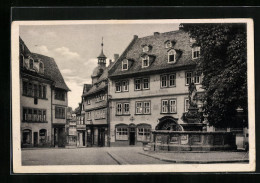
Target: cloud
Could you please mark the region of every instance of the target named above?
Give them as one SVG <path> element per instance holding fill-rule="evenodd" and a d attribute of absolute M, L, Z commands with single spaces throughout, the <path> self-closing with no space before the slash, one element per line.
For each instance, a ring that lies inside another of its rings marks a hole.
<path fill-rule="evenodd" d="M 63 74 L 72 74 L 74 72 L 70 69 L 62 69 L 61 72 Z"/>
<path fill-rule="evenodd" d="M 38 45 L 40 46 L 36 45 L 35 48 L 35 52 L 38 53 L 45 55 L 51 54 L 49 53 L 49 49 L 46 47 L 48 46 L 42 45 Z"/>
<path fill-rule="evenodd" d="M 61 48 L 57 48 L 53 51 L 56 53 L 63 57 L 64 57 L 68 60 L 71 60 L 80 59 L 80 55 L 76 52 L 74 52 L 70 51 L 70 49 L 66 47 L 59 47 Z"/>

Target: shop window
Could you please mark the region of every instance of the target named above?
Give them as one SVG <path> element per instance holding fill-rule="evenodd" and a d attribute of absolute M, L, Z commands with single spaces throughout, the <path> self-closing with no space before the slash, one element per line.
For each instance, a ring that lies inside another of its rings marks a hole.
<path fill-rule="evenodd" d="M 47 136 L 47 132 L 46 129 L 43 129 L 39 130 L 39 140 L 41 144 L 45 144 L 47 139 L 46 140 Z"/>
<path fill-rule="evenodd" d="M 31 143 L 32 131 L 28 129 L 24 130 L 23 129 L 22 136 L 23 134 L 22 144 L 25 145 L 30 145 Z"/>
<path fill-rule="evenodd" d="M 128 130 L 127 126 L 120 126 L 116 127 L 116 140 L 128 140 Z"/>
<path fill-rule="evenodd" d="M 151 137 L 151 127 L 148 125 L 143 126 L 137 127 L 137 141 L 145 142 L 149 142 Z"/>

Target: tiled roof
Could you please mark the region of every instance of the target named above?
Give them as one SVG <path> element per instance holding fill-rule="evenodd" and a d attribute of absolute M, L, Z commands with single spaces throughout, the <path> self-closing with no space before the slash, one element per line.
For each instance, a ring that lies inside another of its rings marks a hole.
<path fill-rule="evenodd" d="M 83 96 L 88 96 L 100 91 L 106 89 L 107 87 L 107 86 L 106 82 L 102 81 L 104 82 L 101 82 L 98 84 L 93 85 L 91 89 L 86 93 L 85 93 L 81 96 L 85 97 Z"/>
<path fill-rule="evenodd" d="M 54 59 L 50 57 L 35 53 L 30 52 L 30 51 L 25 44 L 21 38 L 19 38 L 20 42 L 20 54 L 22 54 L 27 57 L 30 56 L 36 61 L 40 59 L 43 62 L 44 66 L 44 77 L 51 79 L 53 82 L 54 80 L 54 85 L 56 88 L 60 88 L 65 90 L 70 91 L 70 90 L 66 84 L 60 71 Z M 21 46 L 24 45 L 24 50 L 21 49 Z"/>
<path fill-rule="evenodd" d="M 65 90 L 70 91 L 70 90 L 66 84 L 62 75 L 54 59 L 50 57 L 42 55 L 36 53 L 32 53 L 32 57 L 35 59 L 36 58 L 40 58 L 44 65 L 44 75 L 46 76 L 55 82 L 54 84 L 56 88 L 64 89 Z"/>
<path fill-rule="evenodd" d="M 112 63 L 107 66 L 109 67 L 104 68 L 104 70 L 102 74 L 97 81 L 93 86 L 91 84 L 91 87 L 88 92 L 85 93 L 81 96 L 86 96 L 91 95 L 102 90 L 106 89 L 107 85 L 105 81 L 106 80 L 108 79 L 108 73 L 111 68 L 112 68 L 115 63 L 116 62 L 112 62 Z"/>
<path fill-rule="evenodd" d="M 176 30 L 178 31 L 174 31 L 163 33 L 158 34 L 160 35 L 154 35 L 141 38 L 137 38 L 124 54 L 124 56 L 119 59 L 114 65 L 114 66 L 109 73 L 111 77 L 116 76 L 127 75 L 155 71 L 163 70 L 176 69 L 181 67 L 186 66 L 196 65 L 195 61 L 192 60 L 192 43 L 190 43 L 190 39 L 189 34 L 181 30 Z M 155 57 L 154 61 L 152 62 L 150 66 L 146 68 L 142 68 L 142 60 L 141 56 L 144 54 L 142 47 L 144 45 L 150 45 L 152 49 L 147 52 L 147 55 L 151 55 Z M 168 40 L 172 41 L 175 43 L 172 48 L 177 52 L 177 59 L 175 64 L 168 63 L 168 54 L 169 48 L 165 48 L 165 42 Z M 127 70 L 122 71 L 122 65 L 121 63 L 124 58 L 130 59 L 129 58 L 133 60 L 131 67 Z"/>

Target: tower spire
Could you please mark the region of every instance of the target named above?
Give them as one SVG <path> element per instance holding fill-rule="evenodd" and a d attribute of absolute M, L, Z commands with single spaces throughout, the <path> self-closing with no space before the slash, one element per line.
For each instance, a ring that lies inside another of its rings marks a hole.
<path fill-rule="evenodd" d="M 103 52 L 103 48 L 104 44 L 103 42 L 103 38 L 102 36 L 101 47 L 101 52 L 99 56 L 98 57 L 98 61 L 99 65 L 106 65 L 106 57 Z"/>

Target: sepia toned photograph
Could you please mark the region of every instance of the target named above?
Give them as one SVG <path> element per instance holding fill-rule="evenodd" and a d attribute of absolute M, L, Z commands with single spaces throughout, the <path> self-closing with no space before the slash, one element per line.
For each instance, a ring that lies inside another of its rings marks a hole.
<path fill-rule="evenodd" d="M 14 173 L 76 173 L 129 172 L 214 172 L 255 171 L 255 131 L 254 56 L 253 21 L 249 19 L 209 19 L 199 20 L 182 20 L 135 20 L 61 21 L 17 21 L 12 23 L 12 133 L 13 165 Z"/>

